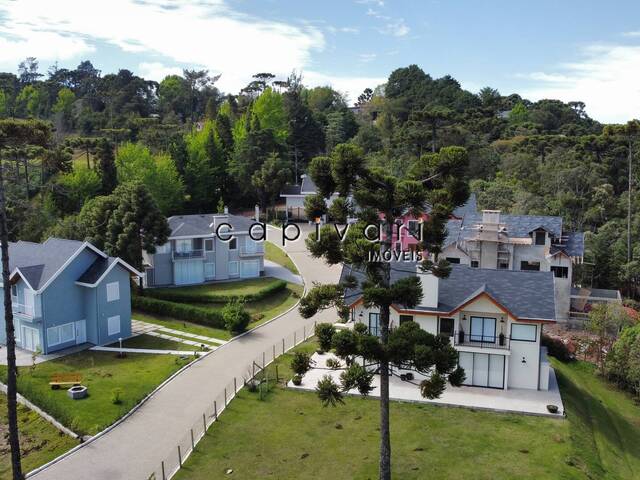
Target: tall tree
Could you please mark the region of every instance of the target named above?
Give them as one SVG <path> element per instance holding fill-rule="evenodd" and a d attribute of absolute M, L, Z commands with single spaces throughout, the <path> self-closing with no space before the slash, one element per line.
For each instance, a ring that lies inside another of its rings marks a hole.
<path fill-rule="evenodd" d="M 116 187 L 118 182 L 118 178 L 113 145 L 109 140 L 102 138 L 97 141 L 96 149 L 96 153 L 98 160 L 98 165 L 101 181 L 101 191 L 103 195 L 109 195 Z"/>
<path fill-rule="evenodd" d="M 267 208 L 275 202 L 283 187 L 291 176 L 290 166 L 290 162 L 280 158 L 277 153 L 272 153 L 265 161 L 262 165 L 259 170 L 255 172 L 251 178 L 251 183 L 258 191 L 263 208 Z"/>
<path fill-rule="evenodd" d="M 321 229 L 320 239 L 313 232 L 307 240 L 307 246 L 313 257 L 322 257 L 330 264 L 347 263 L 360 272 L 364 279 L 348 278 L 347 285 L 315 286 L 301 302 L 300 314 L 307 319 L 320 309 L 335 305 L 341 306 L 340 298 L 345 288 L 359 285 L 363 292 L 365 306 L 378 308 L 380 313 L 380 338 L 370 336 L 365 353 L 362 349 L 358 352 L 367 359 L 377 361 L 380 380 L 380 480 L 391 480 L 391 448 L 389 422 L 389 380 L 391 363 L 412 364 L 422 371 L 435 367 L 436 372 L 421 388 L 422 394 L 434 399 L 443 392 L 446 375 L 452 385 L 459 385 L 464 379 L 464 372 L 455 369 L 458 354 L 449 344 L 411 326 L 404 326 L 390 332 L 390 304 L 414 306 L 421 300 L 422 289 L 418 275 L 392 282 L 391 274 L 392 264 L 372 259 L 372 254 L 382 254 L 392 250 L 393 227 L 398 219 L 408 211 L 417 216 L 423 212 L 427 202 L 432 206 L 428 221 L 423 223 L 423 238 L 420 249 L 425 249 L 432 255 L 421 263 L 421 270 L 439 277 L 447 276 L 451 268 L 446 261 L 438 259 L 446 233 L 446 223 L 453 209 L 464 202 L 468 195 L 468 187 L 463 177 L 468 161 L 465 149 L 458 147 L 445 147 L 437 154 L 424 155 L 414 168 L 410 179 L 400 179 L 387 174 L 385 170 L 365 168 L 363 158 L 350 155 L 335 158 L 331 167 L 335 182 L 342 197 L 352 194 L 361 210 L 357 213 L 358 222 L 348 230 L 345 240 L 341 241 L 333 226 L 327 225 Z M 367 224 L 376 223 L 380 221 L 383 235 L 378 243 L 368 242 L 364 232 Z M 435 361 L 428 352 L 439 352 L 432 355 L 444 361 Z"/>

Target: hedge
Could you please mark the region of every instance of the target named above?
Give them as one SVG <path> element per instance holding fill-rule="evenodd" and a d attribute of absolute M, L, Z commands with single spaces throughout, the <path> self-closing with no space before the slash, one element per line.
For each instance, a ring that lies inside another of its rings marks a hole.
<path fill-rule="evenodd" d="M 132 307 L 146 313 L 162 315 L 192 322 L 216 328 L 225 328 L 225 323 L 221 313 L 210 309 L 163 300 L 152 298 L 146 296 L 132 295 Z"/>
<path fill-rule="evenodd" d="M 283 280 L 278 280 L 255 293 L 243 295 L 227 295 L 203 294 L 201 290 L 193 290 L 178 288 L 173 288 L 161 290 L 151 289 L 145 290 L 145 296 L 170 302 L 187 303 L 221 303 L 226 304 L 235 299 L 241 298 L 248 302 L 258 301 L 279 292 L 284 291 L 287 287 L 287 282 Z"/>

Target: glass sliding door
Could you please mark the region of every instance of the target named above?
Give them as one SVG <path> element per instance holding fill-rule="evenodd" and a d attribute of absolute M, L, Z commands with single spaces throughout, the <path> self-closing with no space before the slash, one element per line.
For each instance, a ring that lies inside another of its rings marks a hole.
<path fill-rule="evenodd" d="M 496 341 L 496 318 L 471 316 L 471 330 L 470 339 L 472 342 L 495 343 Z"/>
<path fill-rule="evenodd" d="M 369 333 L 372 335 L 378 336 L 380 335 L 379 328 L 379 313 L 369 313 Z"/>

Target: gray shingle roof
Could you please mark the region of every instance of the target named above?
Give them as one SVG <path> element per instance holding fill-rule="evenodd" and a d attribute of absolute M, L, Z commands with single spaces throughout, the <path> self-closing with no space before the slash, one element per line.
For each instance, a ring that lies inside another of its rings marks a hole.
<path fill-rule="evenodd" d="M 554 280 L 552 272 L 519 271 L 479 269 L 461 265 L 452 265 L 452 270 L 449 277 L 439 280 L 438 309 L 416 306 L 414 310 L 450 312 L 484 291 L 518 318 L 529 319 L 555 320 Z M 415 265 L 410 263 L 393 263 L 392 268 L 392 282 L 408 276 L 416 275 Z M 360 282 L 365 278 L 364 274 L 354 270 L 349 266 L 345 266 L 342 271 L 341 280 L 352 274 Z M 360 288 L 346 290 L 345 298 L 350 305 L 361 297 Z"/>
<path fill-rule="evenodd" d="M 21 273 L 25 276 L 31 287 L 37 290 L 47 282 L 81 246 L 84 242 L 55 238 L 50 238 L 42 244 L 37 243 L 20 241 L 14 243 L 10 242 L 9 247 L 10 269 L 12 272 L 15 268 L 19 268 Z"/>
<path fill-rule="evenodd" d="M 467 215 L 474 214 L 478 212 L 477 202 L 477 198 L 475 193 L 471 193 L 465 204 L 456 208 L 453 213 L 453 216 L 459 219 L 461 219 Z"/>
<path fill-rule="evenodd" d="M 225 223 L 232 225 L 234 231 L 239 232 L 246 232 L 256 221 L 250 218 L 236 215 L 214 214 L 197 214 L 195 215 L 189 215 L 173 216 L 167 219 L 171 230 L 171 237 L 185 237 L 213 235 L 220 224 Z"/>
<path fill-rule="evenodd" d="M 113 263 L 117 262 L 117 258 L 112 257 L 104 258 L 100 257 L 76 280 L 79 282 L 89 284 L 93 284 L 98 281 L 101 277 Z"/>
<path fill-rule="evenodd" d="M 282 190 L 281 195 L 300 195 L 301 189 L 301 185 L 285 185 Z"/>
<path fill-rule="evenodd" d="M 313 193 L 313 194 L 317 193 L 317 187 L 309 174 L 302 176 L 301 192 L 308 193 Z"/>

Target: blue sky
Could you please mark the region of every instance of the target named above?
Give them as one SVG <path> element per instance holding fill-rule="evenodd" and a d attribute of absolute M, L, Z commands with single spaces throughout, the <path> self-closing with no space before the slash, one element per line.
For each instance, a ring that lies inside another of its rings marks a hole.
<path fill-rule="evenodd" d="M 347 0 L 298 1 L 288 0 L 204 0 L 189 2 L 162 0 L 113 0 L 106 2 L 83 0 L 0 0 L 0 70 L 15 71 L 18 61 L 29 55 L 39 58 L 43 70 L 56 60 L 60 66 L 73 67 L 87 58 L 106 73 L 125 67 L 145 77 L 160 80 L 168 73 L 178 73 L 183 67 L 208 69 L 213 73 L 222 73 L 218 86 L 226 92 L 237 92 L 257 71 L 269 71 L 284 78 L 293 69 L 303 72 L 304 82 L 313 85 L 330 84 L 354 100 L 363 88 L 380 85 L 394 68 L 416 63 L 434 77 L 450 74 L 473 92 L 488 84 L 506 94 L 517 92 L 530 99 L 551 98 L 586 101 L 589 114 L 601 121 L 622 122 L 640 114 L 640 2 L 618 1 L 614 7 L 602 1 L 525 1 Z"/>

